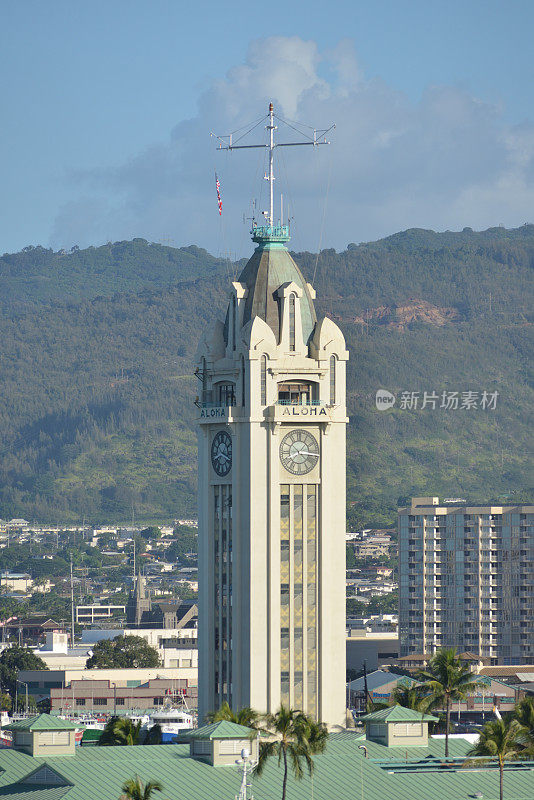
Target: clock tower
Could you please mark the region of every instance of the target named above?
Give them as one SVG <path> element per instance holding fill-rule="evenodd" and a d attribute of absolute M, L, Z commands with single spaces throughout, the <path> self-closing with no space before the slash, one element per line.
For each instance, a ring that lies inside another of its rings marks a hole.
<path fill-rule="evenodd" d="M 316 319 L 315 294 L 286 248 L 290 230 L 285 224 L 272 225 L 272 216 L 264 226 L 253 225 L 252 237 L 257 247 L 237 280 L 231 284 L 225 322 L 216 320 L 199 345 L 197 374 L 202 384 L 198 401 L 199 525 L 199 723 L 226 700 L 234 710 L 249 706 L 260 712 L 276 712 L 282 705 L 301 710 L 330 725 L 345 725 L 345 450 L 346 430 L 345 371 L 348 356 L 342 332 L 330 318 Z"/>

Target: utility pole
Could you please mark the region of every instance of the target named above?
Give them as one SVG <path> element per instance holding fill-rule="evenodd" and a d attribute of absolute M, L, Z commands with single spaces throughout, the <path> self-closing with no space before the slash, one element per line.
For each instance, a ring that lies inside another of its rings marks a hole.
<path fill-rule="evenodd" d="M 72 552 L 70 558 L 70 578 L 71 600 L 71 647 L 74 648 L 75 621 L 74 620 L 75 616 L 74 613 L 74 596 L 73 575 L 73 571 Z"/>
<path fill-rule="evenodd" d="M 367 673 L 366 662 L 364 659 L 363 663 L 364 679 L 365 702 L 366 710 L 367 708 L 367 704 L 373 702 L 368 690 Z"/>

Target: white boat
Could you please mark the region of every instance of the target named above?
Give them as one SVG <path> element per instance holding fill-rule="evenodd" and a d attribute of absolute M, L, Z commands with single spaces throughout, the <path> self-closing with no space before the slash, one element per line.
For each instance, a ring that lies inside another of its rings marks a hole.
<path fill-rule="evenodd" d="M 149 730 L 156 725 L 160 725 L 162 736 L 162 742 L 172 742 L 177 735 L 194 727 L 194 720 L 193 715 L 183 708 L 173 707 L 165 707 L 160 711 L 154 712 L 149 715 L 148 720 L 143 726 L 143 730 Z"/>

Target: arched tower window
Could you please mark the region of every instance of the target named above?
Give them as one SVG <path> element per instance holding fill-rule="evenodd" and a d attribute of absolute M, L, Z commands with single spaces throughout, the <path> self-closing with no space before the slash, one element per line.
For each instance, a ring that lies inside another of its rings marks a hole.
<path fill-rule="evenodd" d="M 260 387 L 260 399 L 261 405 L 265 406 L 267 403 L 267 356 L 263 355 L 261 358 L 261 364 Z"/>
<path fill-rule="evenodd" d="M 336 356 L 332 355 L 330 359 L 330 405 L 335 405 L 336 399 Z"/>
<path fill-rule="evenodd" d="M 232 312 L 231 317 L 232 317 L 231 321 L 232 327 L 232 349 L 235 350 L 236 348 L 236 300 L 235 296 L 232 296 Z"/>
<path fill-rule="evenodd" d="M 246 396 L 245 375 L 245 361 L 243 356 L 241 356 L 241 404 L 244 408 L 246 401 Z"/>
<path fill-rule="evenodd" d="M 295 294 L 291 292 L 289 299 L 289 348 L 291 352 L 295 351 Z"/>

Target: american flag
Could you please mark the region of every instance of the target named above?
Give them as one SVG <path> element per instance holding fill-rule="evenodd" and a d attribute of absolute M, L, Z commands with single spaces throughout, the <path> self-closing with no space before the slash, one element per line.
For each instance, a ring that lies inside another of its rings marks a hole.
<path fill-rule="evenodd" d="M 218 203 L 219 215 L 222 215 L 222 202 L 220 192 L 220 183 L 216 171 L 215 173 L 216 187 Z"/>

